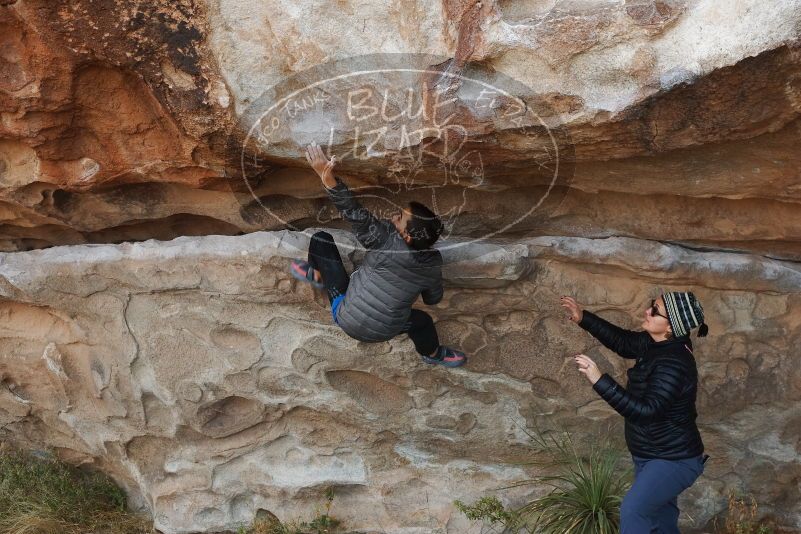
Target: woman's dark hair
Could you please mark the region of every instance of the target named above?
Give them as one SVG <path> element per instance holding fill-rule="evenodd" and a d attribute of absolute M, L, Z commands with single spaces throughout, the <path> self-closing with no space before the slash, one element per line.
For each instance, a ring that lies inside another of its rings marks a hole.
<path fill-rule="evenodd" d="M 411 240 L 410 245 L 417 250 L 423 250 L 430 249 L 438 239 L 443 229 L 442 223 L 438 216 L 426 206 L 418 202 L 413 201 L 408 204 L 412 215 L 407 224 L 406 231 L 410 236 Z"/>

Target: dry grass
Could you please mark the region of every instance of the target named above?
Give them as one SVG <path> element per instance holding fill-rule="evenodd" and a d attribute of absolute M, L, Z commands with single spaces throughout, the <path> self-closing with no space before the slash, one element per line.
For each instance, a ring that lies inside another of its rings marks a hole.
<path fill-rule="evenodd" d="M 716 529 L 717 534 L 772 534 L 776 531 L 773 526 L 761 521 L 759 517 L 758 505 L 753 496 L 738 496 L 730 492 L 728 499 L 728 506 L 725 519 L 721 528 L 717 520 L 715 521 Z"/>
<path fill-rule="evenodd" d="M 85 534 L 89 532 L 99 534 L 148 534 L 153 532 L 150 520 L 127 512 L 124 492 L 107 477 L 99 473 L 88 472 L 65 464 L 54 459 L 42 458 L 5 448 L 0 451 L 0 532 L 7 534 Z"/>
<path fill-rule="evenodd" d="M 335 534 L 340 532 L 340 521 L 330 514 L 334 498 L 334 488 L 328 488 L 325 493 L 326 502 L 321 509 L 316 510 L 314 518 L 310 521 L 301 521 L 297 520 L 286 523 L 282 523 L 278 518 L 271 514 L 267 517 L 257 519 L 249 528 L 242 527 L 237 534 Z"/>

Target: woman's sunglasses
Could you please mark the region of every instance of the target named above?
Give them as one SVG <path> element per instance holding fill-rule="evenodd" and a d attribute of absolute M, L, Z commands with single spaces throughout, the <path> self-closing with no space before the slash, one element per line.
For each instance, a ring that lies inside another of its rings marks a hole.
<path fill-rule="evenodd" d="M 657 305 L 656 304 L 656 299 L 652 299 L 650 308 L 652 317 L 653 316 L 659 316 L 669 320 L 670 319 L 666 316 L 661 314 Z"/>

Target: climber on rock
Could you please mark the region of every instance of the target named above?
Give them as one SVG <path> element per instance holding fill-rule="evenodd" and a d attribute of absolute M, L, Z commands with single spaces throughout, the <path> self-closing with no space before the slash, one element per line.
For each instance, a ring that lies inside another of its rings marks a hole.
<path fill-rule="evenodd" d="M 634 482 L 623 500 L 620 512 L 621 534 L 639 534 L 653 532 L 679 534 L 677 497 L 701 475 L 707 458 L 696 422 L 697 413 L 695 404 L 698 387 L 698 375 L 689 335 L 692 329 L 699 328 L 698 335 L 705 336 L 708 332 L 701 305 L 692 292 L 667 292 L 655 299 L 645 308 L 641 332 L 621 328 L 580 307 L 574 298 L 563 296 L 560 303 L 569 313 L 568 318 L 590 333 L 606 347 L 624 358 L 635 360 L 635 364 L 627 371 L 628 381 L 625 389 L 606 373 L 602 374 L 592 359 L 582 354 L 574 356 L 579 371 L 588 379 L 597 393 L 614 409 L 625 418 L 625 439 L 635 467 Z"/>
<path fill-rule="evenodd" d="M 306 158 L 320 178 L 331 199 L 346 221 L 350 223 L 357 239 L 367 250 L 362 263 L 349 277 L 333 238 L 329 232 L 319 231 L 311 237 L 307 261 L 293 260 L 290 267 L 293 276 L 327 292 L 334 321 L 352 338 L 369 343 L 386 341 L 402 333 L 408 334 L 424 362 L 457 368 L 466 362 L 466 354 L 440 344 L 433 320 L 429 314 L 412 306 L 420 295 L 427 306 L 437 304 L 443 297 L 441 253 L 433 248 L 442 231 L 442 222 L 431 210 L 418 202 L 411 202 L 389 220 L 379 219 L 357 201 L 344 183 L 333 174 L 336 156 L 329 160 L 318 145 L 312 144 L 306 149 Z"/>

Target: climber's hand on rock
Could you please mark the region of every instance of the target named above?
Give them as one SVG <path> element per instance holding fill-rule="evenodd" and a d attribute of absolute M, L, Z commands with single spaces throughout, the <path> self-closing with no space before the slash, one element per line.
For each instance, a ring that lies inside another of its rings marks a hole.
<path fill-rule="evenodd" d="M 333 169 L 337 162 L 336 156 L 332 156 L 330 160 L 326 157 L 321 147 L 315 143 L 311 143 L 306 149 L 306 158 L 310 165 L 321 179 L 324 186 L 329 189 L 336 186 L 336 181 L 333 174 Z"/>
<path fill-rule="evenodd" d="M 569 313 L 568 319 L 576 323 L 578 323 L 582 320 L 583 316 L 583 310 L 579 305 L 573 297 L 564 296 L 560 298 L 562 307 L 566 308 Z"/>
<path fill-rule="evenodd" d="M 579 354 L 574 357 L 574 361 L 576 362 L 579 372 L 585 375 L 585 376 L 593 385 L 601 378 L 602 374 L 593 360 L 583 354 Z"/>

